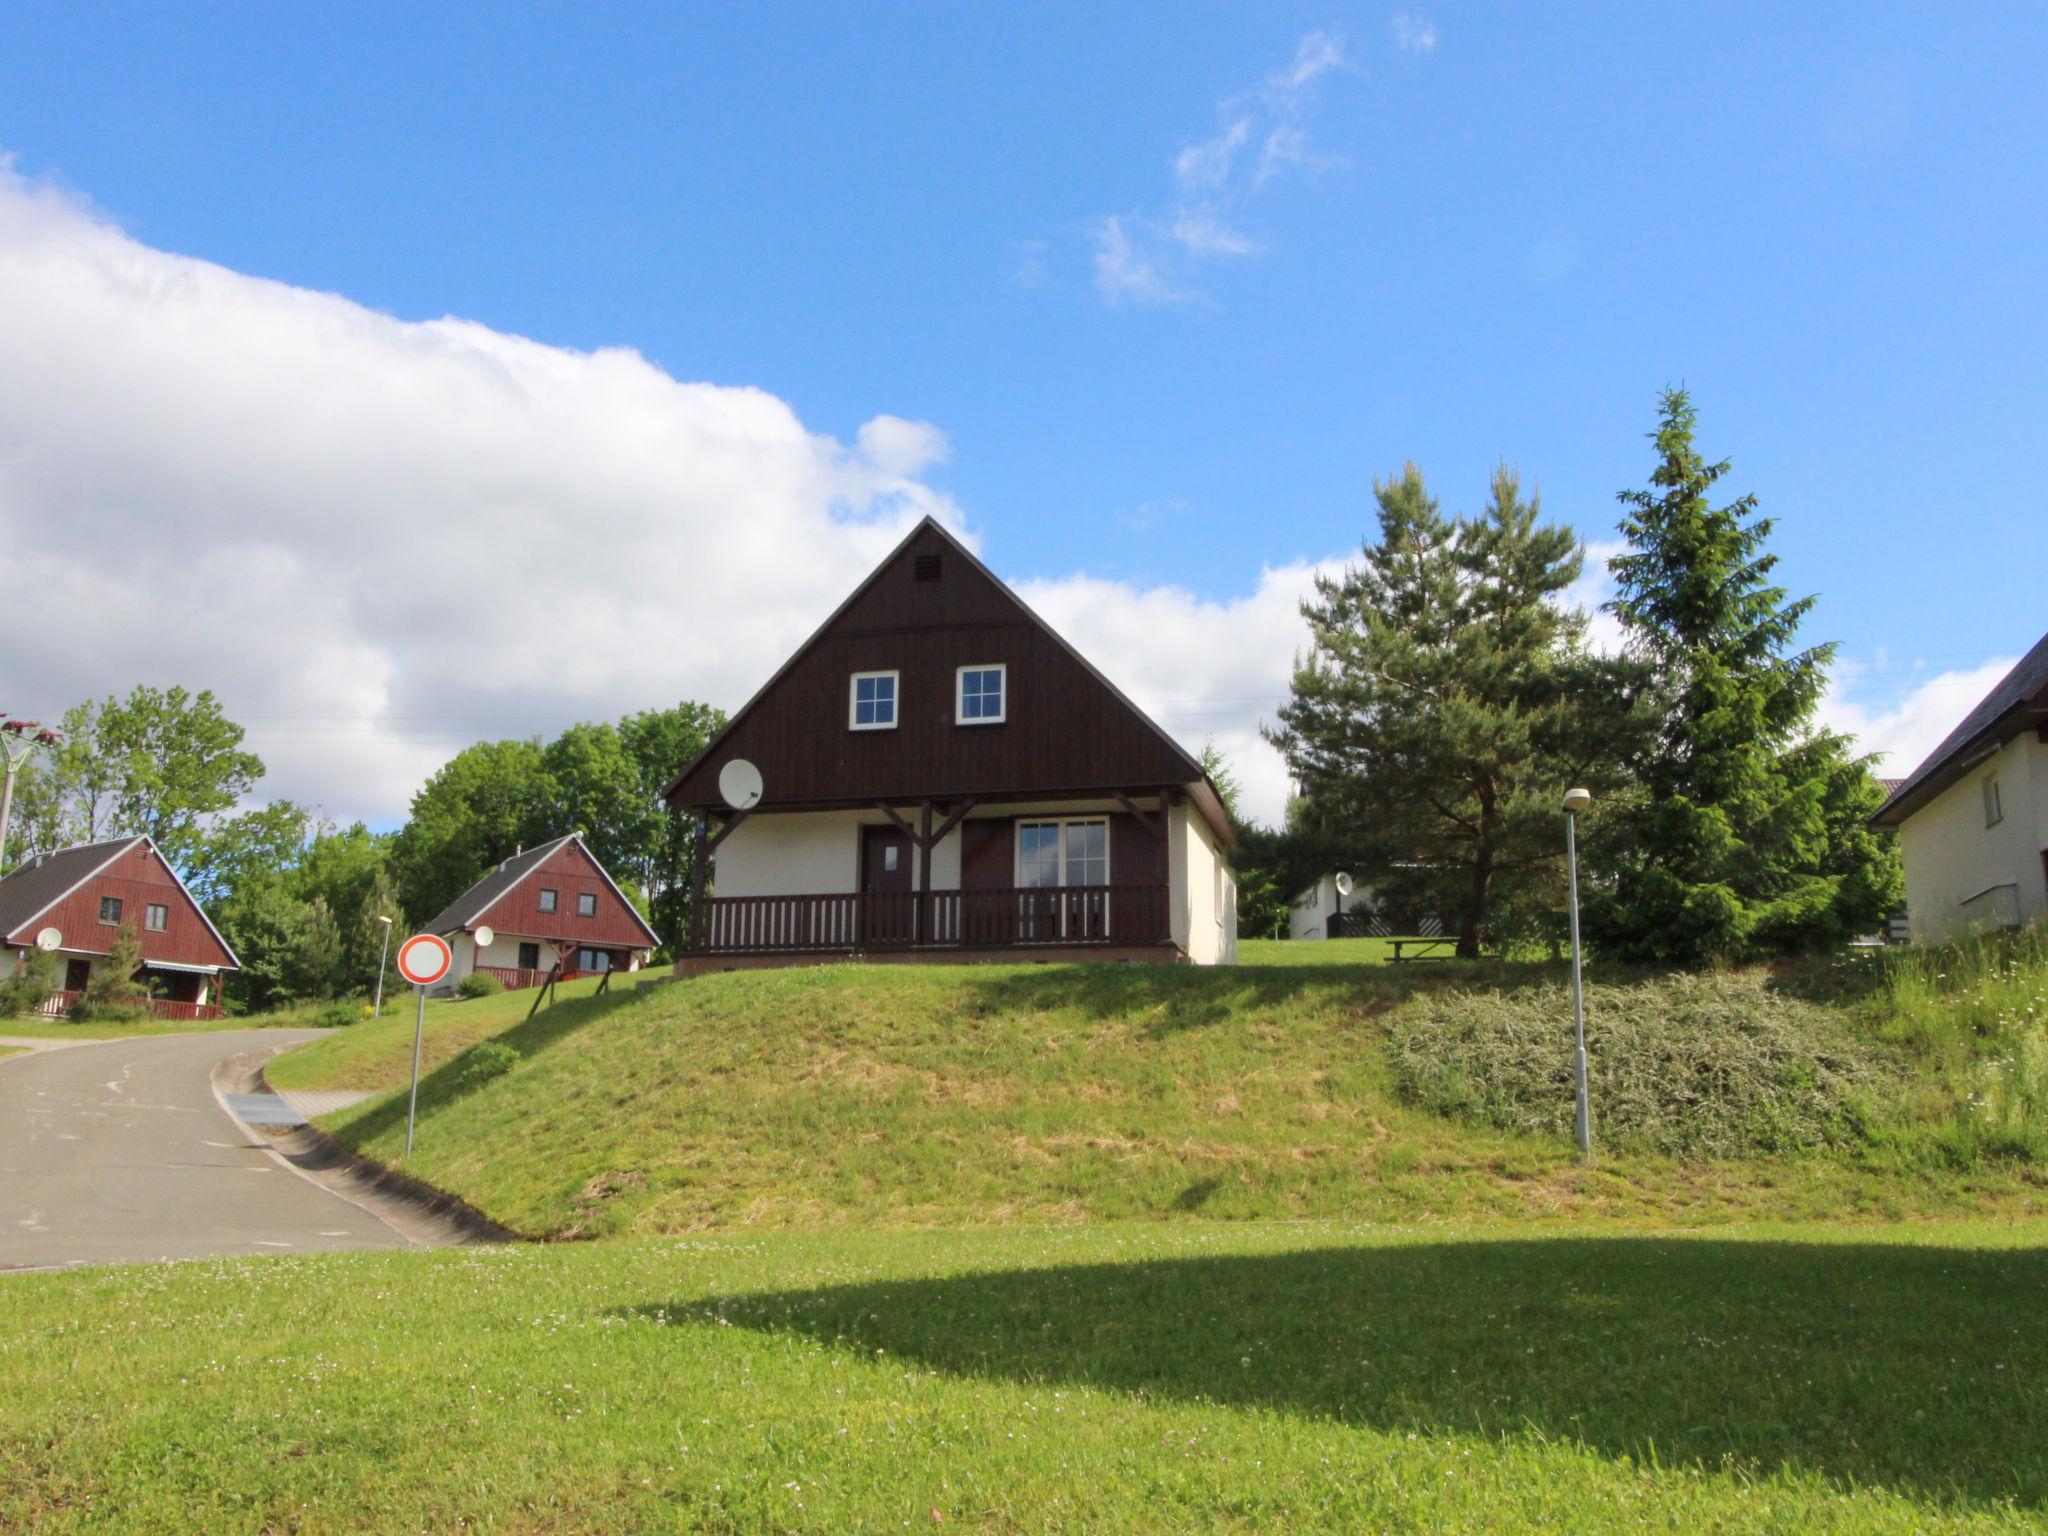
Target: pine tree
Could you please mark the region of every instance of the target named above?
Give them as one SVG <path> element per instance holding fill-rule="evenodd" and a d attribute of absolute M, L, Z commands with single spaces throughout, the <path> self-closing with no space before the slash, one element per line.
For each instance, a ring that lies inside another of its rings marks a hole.
<path fill-rule="evenodd" d="M 1621 492 L 1628 550 L 1612 562 L 1619 594 L 1611 606 L 1623 624 L 1630 653 L 1651 669 L 1658 721 L 1635 765 L 1639 795 L 1595 857 L 1608 878 L 1590 892 L 1587 919 L 1598 943 L 1627 959 L 1684 963 L 1789 950 L 1875 924 L 1898 897 L 1896 857 L 1861 825 L 1876 803 L 1874 782 L 1846 739 L 1813 725 L 1834 647 L 1798 645 L 1798 630 L 1814 604 L 1811 597 L 1793 600 L 1770 579 L 1778 558 L 1765 550 L 1775 521 L 1758 515 L 1753 494 L 1716 507 L 1711 494 L 1731 466 L 1707 462 L 1694 444 L 1697 411 L 1683 390 L 1663 394 L 1650 488 Z"/>
<path fill-rule="evenodd" d="M 1304 605 L 1315 649 L 1297 668 L 1291 697 L 1271 738 L 1284 753 L 1303 794 L 1305 835 L 1343 857 L 1379 896 L 1398 892 L 1455 914 L 1458 953 L 1472 957 L 1498 933 L 1498 903 L 1520 886 L 1536 883 L 1562 856 L 1559 802 L 1564 790 L 1613 758 L 1625 710 L 1616 672 L 1584 646 L 1585 616 L 1558 601 L 1582 570 L 1582 548 L 1568 528 L 1538 522 L 1539 506 L 1505 465 L 1494 474 L 1489 507 L 1477 518 L 1447 519 L 1411 464 L 1392 481 L 1376 482 L 1381 536 L 1341 578 L 1318 580 L 1318 597 Z"/>
<path fill-rule="evenodd" d="M 146 1011 L 147 989 L 134 978 L 142 965 L 141 945 L 133 921 L 122 923 L 111 942 L 106 960 L 94 964 L 85 990 L 71 1012 L 75 1020 L 117 1020 L 138 1017 Z"/>

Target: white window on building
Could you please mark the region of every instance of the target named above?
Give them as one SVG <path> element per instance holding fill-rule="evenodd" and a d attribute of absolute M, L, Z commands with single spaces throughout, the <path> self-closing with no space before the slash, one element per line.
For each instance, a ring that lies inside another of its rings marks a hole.
<path fill-rule="evenodd" d="M 1002 664 L 962 666 L 957 673 L 956 723 L 963 725 L 1004 723 L 1006 717 L 1006 666 Z"/>
<path fill-rule="evenodd" d="M 117 925 L 121 922 L 123 907 L 122 899 L 114 897 L 101 897 L 99 904 L 98 921 L 103 924 Z"/>
<path fill-rule="evenodd" d="M 538 894 L 538 910 L 543 913 L 554 913 L 557 909 L 558 894 L 556 890 L 551 888 L 540 888 Z"/>
<path fill-rule="evenodd" d="M 164 932 L 167 928 L 167 904 L 148 903 L 145 910 L 145 926 L 149 931 Z"/>
<path fill-rule="evenodd" d="M 1994 776 L 1982 781 L 1982 789 L 1985 823 L 1986 828 L 1996 825 L 2003 820 L 2002 799 L 1999 781 Z"/>
<path fill-rule="evenodd" d="M 898 714 L 899 673 L 895 671 L 854 673 L 851 679 L 849 728 L 856 731 L 890 729 L 896 728 Z"/>
<path fill-rule="evenodd" d="M 1017 884 L 1025 889 L 1058 886 L 1101 886 L 1109 882 L 1109 828 L 1106 818 L 1020 821 L 1017 831 Z"/>
<path fill-rule="evenodd" d="M 593 893 L 580 893 L 577 899 L 577 907 L 578 915 L 582 917 L 594 917 L 597 912 L 597 896 Z"/>

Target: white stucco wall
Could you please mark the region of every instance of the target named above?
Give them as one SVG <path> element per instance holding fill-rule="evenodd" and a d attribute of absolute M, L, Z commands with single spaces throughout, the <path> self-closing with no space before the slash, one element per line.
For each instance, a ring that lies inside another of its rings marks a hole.
<path fill-rule="evenodd" d="M 1205 819 L 1185 802 L 1174 810 L 1174 842 L 1183 848 L 1184 882 L 1174 890 L 1177 925 L 1176 939 L 1194 964 L 1235 964 L 1237 942 L 1235 881 L 1224 853 Z M 1187 918 L 1184 930 L 1177 929 L 1182 910 Z"/>
<path fill-rule="evenodd" d="M 858 891 L 861 827 L 891 825 L 878 811 L 825 811 L 754 815 L 735 829 L 714 855 L 714 892 L 719 897 L 849 894 Z M 1183 802 L 1173 810 L 1168 837 L 1168 869 L 1173 940 L 1200 963 L 1234 963 L 1236 954 L 1236 883 L 1206 823 Z M 1122 810 L 1115 801 L 998 805 L 970 814 L 970 820 L 1101 815 Z M 930 888 L 941 891 L 959 889 L 962 841 L 956 829 L 932 851 Z M 1216 889 L 1219 877 L 1223 887 L 1220 906 Z M 913 884 L 917 859 L 912 851 Z M 1111 879 L 1118 875 L 1112 858 Z"/>
<path fill-rule="evenodd" d="M 493 942 L 479 953 L 472 934 L 466 931 L 447 935 L 454 956 L 448 982 L 459 981 L 479 965 L 511 969 L 520 968 L 519 948 L 522 943 L 536 943 L 539 947 L 538 970 L 550 970 L 559 954 L 552 941 L 494 931 Z M 636 970 L 640 968 L 646 951 L 634 948 L 621 969 Z M 572 965 L 575 957 L 572 950 L 569 959 Z"/>
<path fill-rule="evenodd" d="M 1899 831 L 1912 939 L 1919 943 L 1939 943 L 1976 928 L 2031 922 L 2048 913 L 2048 872 L 2044 872 L 2042 849 L 2048 846 L 2048 746 L 2030 733 L 2006 744 L 2001 750 L 1904 822 Z M 1993 826 L 1985 826 L 1983 783 L 1993 777 L 1999 785 L 2004 818 Z"/>
<path fill-rule="evenodd" d="M 1326 938 L 1326 921 L 1336 910 L 1334 876 L 1324 875 L 1289 908 L 1289 938 L 1301 940 Z"/>

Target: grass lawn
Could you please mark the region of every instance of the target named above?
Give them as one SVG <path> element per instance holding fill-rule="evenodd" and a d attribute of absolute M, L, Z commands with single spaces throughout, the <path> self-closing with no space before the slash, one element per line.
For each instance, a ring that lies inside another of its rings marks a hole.
<path fill-rule="evenodd" d="M 648 1235 L 734 1227 L 985 1226 L 1177 1217 L 1645 1223 L 2048 1215 L 2044 1186 L 2032 1165 L 1996 1160 L 1958 1169 L 1887 1120 L 1844 1151 L 1787 1150 L 1775 1120 L 1771 1155 L 1689 1156 L 1650 1141 L 1618 1142 L 1606 1120 L 1598 1164 L 1579 1166 L 1569 1142 L 1568 1013 L 1555 972 L 1537 966 L 1264 966 L 1235 969 L 1021 966 L 841 966 L 731 974 L 565 1002 L 521 1023 L 530 994 L 430 1008 L 418 1144 L 407 1170 L 529 1236 Z M 1558 1057 L 1549 1132 L 1519 1130 L 1512 1103 L 1454 1113 L 1471 1094 L 1454 1073 L 1415 1083 L 1431 1058 L 1405 1022 L 1434 998 L 1455 1021 L 1478 988 L 1532 1013 Z M 336 1135 L 384 1163 L 401 1158 L 412 1021 L 402 1009 L 379 1024 L 351 1026 L 282 1059 L 270 1073 L 279 1086 L 392 1090 L 322 1121 Z M 1853 1044 L 1841 1019 L 1779 996 L 1762 973 L 1702 982 L 1735 1011 L 1803 1020 L 1836 1046 Z M 1627 1007 L 1650 1033 L 1696 983 L 1656 978 L 1600 995 L 1603 1019 Z M 1644 1103 L 1634 1057 L 1596 1057 L 1606 1105 Z M 1739 1083 L 1688 1081 L 1698 1064 L 1682 1053 L 1659 1064 L 1683 1092 L 1709 1091 L 1717 1115 Z M 1798 1035 L 1770 1071 L 1811 1074 Z M 1681 1132 L 1710 1119 L 1679 1104 L 1666 1118 Z M 1871 1068 L 1872 1093 L 1905 1090 Z"/>
<path fill-rule="evenodd" d="M 0 1278 L 0 1529 L 52 1533 L 807 1531 L 1929 1531 L 2038 1529 L 2048 1490 L 2048 1228 L 1975 1225 L 1893 1231 L 1752 1229 L 1692 1237 L 1371 1230 L 1324 1225 L 1182 1223 L 1042 1230 L 734 1235 L 583 1245 L 226 1261 Z"/>

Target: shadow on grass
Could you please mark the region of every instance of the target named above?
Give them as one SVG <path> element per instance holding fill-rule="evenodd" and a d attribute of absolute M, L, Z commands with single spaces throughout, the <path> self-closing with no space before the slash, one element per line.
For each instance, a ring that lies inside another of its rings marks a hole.
<path fill-rule="evenodd" d="M 1106 1389 L 1146 1397 L 1288 1412 L 1383 1429 L 1551 1438 L 1670 1466 L 1811 1471 L 1844 1486 L 1880 1486 L 1937 1503 L 2011 1501 L 2037 1508 L 2048 1494 L 2048 1252 L 1643 1238 L 1562 1239 L 1379 1246 L 1009 1271 L 752 1295 L 630 1309 L 796 1334 L 969 1377 Z"/>

